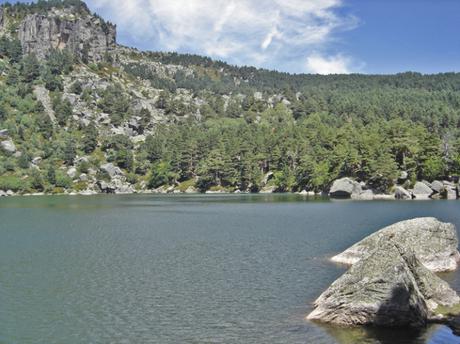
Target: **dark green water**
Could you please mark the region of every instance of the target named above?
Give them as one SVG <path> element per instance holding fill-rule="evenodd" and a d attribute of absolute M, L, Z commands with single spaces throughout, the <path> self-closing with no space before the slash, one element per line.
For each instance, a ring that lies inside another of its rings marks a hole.
<path fill-rule="evenodd" d="M 460 343 L 447 327 L 433 326 L 419 333 L 389 330 L 374 331 L 365 329 L 347 330 L 315 325 L 304 320 L 312 301 L 340 275 L 345 268 L 329 263 L 328 258 L 374 231 L 393 222 L 418 216 L 435 216 L 442 220 L 454 222 L 460 229 L 460 204 L 456 202 L 366 202 L 311 200 L 295 195 L 189 196 L 141 196 L 51 197 L 0 198 L 0 343 L 317 343 L 411 343 Z M 460 273 L 442 275 L 460 292 Z"/>

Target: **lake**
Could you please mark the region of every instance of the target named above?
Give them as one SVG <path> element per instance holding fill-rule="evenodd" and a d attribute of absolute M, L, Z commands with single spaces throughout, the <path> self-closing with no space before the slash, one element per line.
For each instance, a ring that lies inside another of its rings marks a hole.
<path fill-rule="evenodd" d="M 421 216 L 431 216 L 460 225 L 459 203 L 455 201 L 376 201 L 366 202 L 311 199 L 297 195 L 131 195 L 127 196 L 85 196 L 15 197 L 0 199 L 0 343 L 293 343 L 383 343 L 387 344 L 460 343 L 460 337 L 454 336 L 449 328 L 435 324 L 420 332 L 363 329 L 349 330 L 315 324 L 305 320 L 314 299 L 345 271 L 344 267 L 330 263 L 327 259 L 380 228 L 400 220 Z M 460 291 L 460 272 L 441 275 L 455 290 Z"/>

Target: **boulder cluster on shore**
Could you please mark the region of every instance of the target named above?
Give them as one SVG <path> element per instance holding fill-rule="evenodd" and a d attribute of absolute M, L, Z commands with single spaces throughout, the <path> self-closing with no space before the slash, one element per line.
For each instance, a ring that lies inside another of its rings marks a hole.
<path fill-rule="evenodd" d="M 350 269 L 330 286 L 314 303 L 314 310 L 308 315 L 307 319 L 344 326 L 368 325 L 398 327 L 404 326 L 421 327 L 430 322 L 450 322 L 452 314 L 457 314 L 460 303 L 460 297 L 447 283 L 437 276 L 435 272 L 456 270 L 460 258 L 456 228 L 453 224 L 441 222 L 434 218 L 419 218 L 414 220 L 403 221 L 387 227 L 369 236 L 333 258 L 333 261 L 352 265 Z"/>
<path fill-rule="evenodd" d="M 436 180 L 431 183 L 427 181 L 417 181 L 412 188 L 404 188 L 407 182 L 402 185 L 396 185 L 391 194 L 382 194 L 376 193 L 364 183 L 360 183 L 350 178 L 340 178 L 342 179 L 335 180 L 329 192 L 329 196 L 333 198 L 350 198 L 360 200 L 387 199 L 414 200 L 443 199 L 455 200 L 459 198 L 459 189 L 458 185 L 452 181 L 440 181 Z"/>
<path fill-rule="evenodd" d="M 63 190 L 62 194 L 75 195 L 118 194 L 146 193 L 151 194 L 183 194 L 204 193 L 208 194 L 221 193 L 233 193 L 238 194 L 251 192 L 246 190 L 218 188 L 203 191 L 198 188 L 193 181 L 171 185 L 164 185 L 154 189 L 148 188 L 146 181 L 136 185 L 130 183 L 124 171 L 112 163 L 100 164 L 99 169 L 89 168 L 87 173 L 79 173 L 76 167 L 72 166 L 64 171 L 66 176 L 73 180 L 73 184 L 85 183 L 86 190 Z M 351 178 L 346 177 L 335 180 L 328 192 L 320 193 L 304 190 L 297 194 L 310 197 L 319 196 L 326 196 L 337 199 L 370 200 L 416 200 L 445 199 L 454 200 L 459 199 L 459 185 L 453 181 L 440 181 L 436 180 L 431 183 L 424 181 L 417 181 L 412 188 L 406 188 L 401 185 L 397 185 L 393 188 L 391 193 L 379 193 L 373 190 L 363 182 L 359 182 Z M 23 195 L 23 193 L 0 189 L 0 197 L 5 196 Z M 275 187 L 265 186 L 257 193 L 268 194 L 277 192 Z M 43 158 L 38 157 L 33 159 L 32 164 L 36 169 Z M 76 165 L 89 162 L 87 157 L 82 157 L 77 159 Z M 263 185 L 269 185 L 268 181 L 271 175 L 267 174 L 262 182 Z M 42 192 L 24 195 L 41 195 L 46 194 Z M 105 175 L 103 179 L 98 178 L 99 175 Z"/>

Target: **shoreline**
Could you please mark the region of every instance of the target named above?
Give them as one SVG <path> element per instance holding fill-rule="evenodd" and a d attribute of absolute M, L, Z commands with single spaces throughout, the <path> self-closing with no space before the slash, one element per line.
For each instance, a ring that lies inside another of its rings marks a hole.
<path fill-rule="evenodd" d="M 265 192 L 202 192 L 156 192 L 153 190 L 149 190 L 145 191 L 139 191 L 127 193 L 116 193 L 94 192 L 80 192 L 58 193 L 26 193 L 22 194 L 16 193 L 4 194 L 0 194 L 0 199 L 4 198 L 54 196 L 86 196 L 116 196 L 139 195 L 172 196 L 197 195 L 208 196 L 219 195 L 223 196 L 227 195 L 238 196 L 253 196 L 258 195 L 262 196 L 273 195 L 298 196 L 307 199 L 321 199 L 335 201 L 356 201 L 360 202 L 367 201 L 403 201 L 407 202 L 414 201 L 456 201 L 459 199 L 439 199 L 429 198 L 399 199 L 391 194 L 377 194 L 372 198 L 336 197 L 332 197 L 326 194 L 310 194 L 299 192 L 273 192 L 269 193 Z"/>

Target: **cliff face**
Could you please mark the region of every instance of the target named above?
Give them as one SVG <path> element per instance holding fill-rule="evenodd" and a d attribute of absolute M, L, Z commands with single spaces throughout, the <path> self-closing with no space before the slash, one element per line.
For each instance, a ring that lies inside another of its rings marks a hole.
<path fill-rule="evenodd" d="M 100 18 L 90 15 L 75 15 L 70 8 L 50 11 L 47 15 L 39 14 L 29 14 L 20 22 L 18 30 L 18 37 L 21 42 L 24 53 L 34 53 L 40 58 L 45 58 L 52 49 L 67 49 L 84 61 L 93 62 L 98 62 L 102 60 L 106 54 L 112 51 L 116 46 L 116 26 L 103 22 Z M 4 19 L 0 19 L 0 27 L 3 20 Z M 2 18 L 2 12 L 0 12 L 0 18 Z"/>
<path fill-rule="evenodd" d="M 5 22 L 4 10 L 3 7 L 0 7 L 0 34 L 2 34 L 4 30 Z"/>

